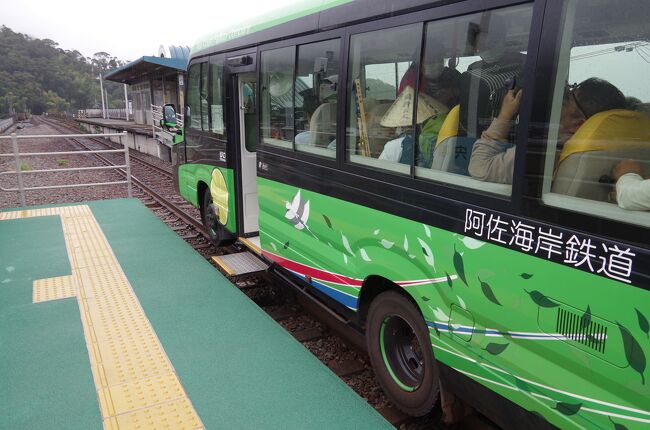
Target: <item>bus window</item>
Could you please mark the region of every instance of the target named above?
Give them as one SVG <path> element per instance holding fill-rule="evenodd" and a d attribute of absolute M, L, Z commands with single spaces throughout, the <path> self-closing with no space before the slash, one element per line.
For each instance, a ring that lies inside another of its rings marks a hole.
<path fill-rule="evenodd" d="M 293 101 L 295 52 L 295 46 L 265 51 L 261 53 L 262 84 L 261 127 L 263 143 L 270 145 L 291 149 L 294 135 L 294 120 L 293 113 L 294 105 Z"/>
<path fill-rule="evenodd" d="M 417 177 L 468 187 L 495 194 L 510 195 L 515 155 L 514 142 L 517 108 L 511 109 L 514 113 L 508 118 L 499 117 L 502 104 L 510 88 L 514 87 L 519 97 L 506 100 L 513 103 L 519 102 L 522 94 L 519 90 L 525 79 L 523 73 L 532 17 L 532 4 L 525 4 L 432 22 L 426 24 L 421 73 L 422 91 L 441 104 L 440 114 L 427 120 L 419 129 L 415 173 Z"/>
<path fill-rule="evenodd" d="M 202 130 L 201 113 L 201 72 L 202 64 L 198 63 L 190 66 L 188 74 L 188 88 L 187 101 L 186 122 L 191 129 Z"/>
<path fill-rule="evenodd" d="M 298 46 L 298 62 L 296 68 L 295 91 L 295 124 L 296 128 L 295 147 L 297 151 L 304 151 L 333 158 L 335 157 L 336 133 L 337 91 L 340 45 L 340 39 Z"/>
<path fill-rule="evenodd" d="M 348 103 L 350 115 L 348 119 L 346 140 L 349 161 L 409 174 L 412 161 L 405 152 L 402 157 L 402 147 L 412 145 L 413 137 L 413 104 L 416 73 L 411 72 L 421 40 L 422 25 L 416 24 L 383 30 L 353 35 L 350 42 Z"/>
<path fill-rule="evenodd" d="M 650 174 L 650 35 L 647 25 L 650 16 L 648 2 L 629 0 L 613 3 L 603 0 L 594 1 L 572 0 L 565 5 L 562 30 L 558 37 L 559 52 L 551 101 L 542 200 L 547 204 L 563 207 L 567 209 L 650 226 L 650 181 L 643 179 Z"/>
<path fill-rule="evenodd" d="M 208 92 L 208 80 L 209 76 L 208 71 L 208 63 L 201 63 L 201 84 L 200 93 L 201 117 L 202 131 L 210 131 L 209 125 Z"/>
<path fill-rule="evenodd" d="M 224 87 L 223 82 L 223 68 L 224 56 L 217 56 L 210 59 L 211 88 L 210 101 L 211 132 L 217 134 L 225 140 L 226 136 L 224 109 L 225 98 L 223 96 Z"/>

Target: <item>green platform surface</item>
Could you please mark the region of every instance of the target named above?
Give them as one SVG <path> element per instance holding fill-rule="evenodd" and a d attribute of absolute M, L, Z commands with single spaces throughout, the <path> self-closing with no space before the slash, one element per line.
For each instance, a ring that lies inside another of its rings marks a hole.
<path fill-rule="evenodd" d="M 392 428 L 383 418 L 288 333 L 268 316 L 136 199 L 87 202 L 101 227 L 204 425 L 209 429 L 331 429 Z M 45 217 L 0 221 L 0 429 L 101 429 L 102 425 L 77 303 L 75 298 L 32 304 L 32 280 L 71 274 L 59 216 Z"/>

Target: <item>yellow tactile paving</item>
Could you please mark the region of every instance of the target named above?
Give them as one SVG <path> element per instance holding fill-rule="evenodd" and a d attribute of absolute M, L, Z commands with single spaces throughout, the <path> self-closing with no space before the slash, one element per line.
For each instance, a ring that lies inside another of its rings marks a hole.
<path fill-rule="evenodd" d="M 117 416 L 118 429 L 127 428 L 157 429 L 184 430 L 182 429 L 190 430 L 202 428 L 202 424 L 194 412 L 192 406 L 187 398 L 185 398 L 138 410 L 134 412 Z"/>
<path fill-rule="evenodd" d="M 33 286 L 33 303 L 36 303 L 59 299 L 75 297 L 77 293 L 76 278 L 73 276 L 67 275 L 69 276 L 63 276 L 39 280 L 34 281 Z"/>
<path fill-rule="evenodd" d="M 103 423 L 105 429 L 201 429 L 203 425 L 185 392 L 167 356 L 91 210 L 87 205 L 70 206 L 0 213 L 0 220 L 57 215 L 61 217 L 65 242 L 72 270 L 72 275 L 33 281 L 33 303 L 72 297 L 77 298 Z"/>

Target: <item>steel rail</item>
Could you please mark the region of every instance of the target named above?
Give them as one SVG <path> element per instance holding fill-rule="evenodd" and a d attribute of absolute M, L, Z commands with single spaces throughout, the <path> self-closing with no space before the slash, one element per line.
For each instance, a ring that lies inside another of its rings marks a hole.
<path fill-rule="evenodd" d="M 142 164 L 148 168 L 155 170 L 160 173 L 170 178 L 173 178 L 173 173 L 166 170 L 154 164 L 147 161 L 136 154 L 136 150 L 131 151 L 132 148 L 130 148 L 129 153 L 130 151 L 132 160 L 136 161 Z M 110 148 L 115 148 L 111 145 L 115 142 L 98 138 L 97 135 L 89 134 L 86 138 L 94 141 Z M 66 124 L 55 123 L 48 119 L 43 121 L 54 127 L 64 128 L 69 129 L 74 129 Z"/>
<path fill-rule="evenodd" d="M 131 181 L 160 204 L 181 220 L 195 228 L 202 235 L 209 240 L 209 236 L 205 230 L 203 224 L 198 221 L 193 217 L 181 210 L 178 206 L 161 195 L 136 177 L 131 174 Z M 120 175 L 127 175 L 126 171 L 120 168 L 116 168 L 114 163 L 99 153 L 94 153 L 93 155 L 109 166 L 113 166 Z M 84 148 L 88 149 L 87 145 L 76 138 L 65 136 L 65 138 L 73 141 Z M 93 134 L 84 138 L 92 138 Z"/>

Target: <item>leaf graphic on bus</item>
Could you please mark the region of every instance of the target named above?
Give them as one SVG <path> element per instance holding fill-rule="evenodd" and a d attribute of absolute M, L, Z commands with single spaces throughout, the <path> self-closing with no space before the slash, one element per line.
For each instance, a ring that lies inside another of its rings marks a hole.
<path fill-rule="evenodd" d="M 627 329 L 616 321 L 623 339 L 625 354 L 629 364 L 636 371 L 640 374 L 643 386 L 645 384 L 644 372 L 646 367 L 646 358 L 640 345 Z"/>
<path fill-rule="evenodd" d="M 394 242 L 391 242 L 385 239 L 382 239 L 380 242 L 383 247 L 387 249 L 391 249 L 394 244 Z"/>
<path fill-rule="evenodd" d="M 531 274 L 526 273 L 522 273 L 520 276 L 524 279 L 527 280 L 533 277 L 533 275 Z"/>
<path fill-rule="evenodd" d="M 377 235 L 381 232 L 379 231 L 381 230 L 377 229 L 373 231 L 373 235 Z"/>
<path fill-rule="evenodd" d="M 525 289 L 524 291 L 529 294 L 531 298 L 538 306 L 548 308 L 552 308 L 560 305 L 549 299 L 542 293 L 536 290 L 529 292 Z"/>
<path fill-rule="evenodd" d="M 448 286 L 451 288 L 453 288 L 453 282 L 448 272 L 445 272 Z"/>
<path fill-rule="evenodd" d="M 517 387 L 518 387 L 520 391 L 529 392 L 531 392 L 532 391 L 530 385 L 524 381 L 518 378 L 515 378 L 515 383 Z"/>
<path fill-rule="evenodd" d="M 503 344 L 494 343 L 490 343 L 486 346 L 485 350 L 491 354 L 494 355 L 498 355 L 502 353 L 509 345 L 509 343 Z"/>
<path fill-rule="evenodd" d="M 443 310 L 442 310 L 438 307 L 434 309 L 429 306 L 429 307 L 432 311 L 436 319 L 441 322 L 447 322 L 449 321 L 449 317 L 445 314 Z"/>
<path fill-rule="evenodd" d="M 454 243 L 454 252 L 453 261 L 455 269 L 459 276 L 466 286 L 469 286 L 466 279 L 463 260 L 461 255 L 456 249 Z"/>
<path fill-rule="evenodd" d="M 458 302 L 459 300 L 459 304 L 463 309 L 467 310 L 467 307 L 463 299 L 459 296 L 457 296 Z"/>
<path fill-rule="evenodd" d="M 422 300 L 425 301 L 425 302 L 430 300 L 428 297 L 424 296 L 422 296 Z"/>
<path fill-rule="evenodd" d="M 590 306 L 588 305 L 586 310 L 582 316 L 580 322 L 580 327 L 581 329 L 585 329 L 590 325 L 591 319 L 592 314 L 591 316 Z"/>
<path fill-rule="evenodd" d="M 324 219 L 328 227 L 331 229 L 333 228 L 332 225 L 331 220 L 324 214 L 322 214 L 322 216 Z"/>
<path fill-rule="evenodd" d="M 485 296 L 491 301 L 496 304 L 501 306 L 501 304 L 496 297 L 492 289 L 489 284 L 483 281 L 478 277 L 479 283 L 480 281 L 482 291 Z"/>
<path fill-rule="evenodd" d="M 274 251 L 277 251 L 277 247 L 275 243 L 273 242 L 270 243 L 270 244 Z"/>
<path fill-rule="evenodd" d="M 422 239 L 418 238 L 418 240 L 422 248 L 422 250 L 424 254 L 426 262 L 433 267 L 434 271 L 435 270 L 434 257 L 432 252 L 428 244 L 425 243 Z"/>
<path fill-rule="evenodd" d="M 367 262 L 368 262 L 372 261 L 365 250 L 366 249 L 361 248 L 360 250 L 360 254 L 363 260 Z"/>
<path fill-rule="evenodd" d="M 431 233 L 428 225 L 424 224 L 423 225 L 425 232 L 426 236 L 429 238 L 431 238 Z"/>
<path fill-rule="evenodd" d="M 285 249 L 289 248 L 290 244 L 290 243 L 288 240 L 283 246 L 284 250 Z"/>
<path fill-rule="evenodd" d="M 582 403 L 576 404 L 567 403 L 563 402 L 558 402 L 554 408 L 563 414 L 569 416 L 574 415 L 581 409 L 582 405 Z"/>
<path fill-rule="evenodd" d="M 463 237 L 462 239 L 458 239 L 469 249 L 474 250 L 478 249 L 486 244 L 486 242 L 482 241 L 469 237 Z"/>
<path fill-rule="evenodd" d="M 403 244 L 404 250 L 408 252 L 408 247 L 409 245 L 408 240 L 406 234 L 404 238 L 404 242 Z"/>
<path fill-rule="evenodd" d="M 348 258 L 346 254 L 345 253 L 341 254 L 343 255 L 343 257 L 345 264 L 348 264 Z"/>
<path fill-rule="evenodd" d="M 616 423 L 612 420 L 611 416 L 608 416 L 608 417 L 610 421 L 614 426 L 614 429 L 617 430 L 628 430 L 627 427 L 621 424 Z"/>
<path fill-rule="evenodd" d="M 351 248 L 348 240 L 346 236 L 342 233 L 341 232 L 342 242 L 343 244 L 345 249 L 348 251 L 351 256 L 355 256 L 355 255 Z"/>
<path fill-rule="evenodd" d="M 648 321 L 644 315 L 636 308 L 635 307 L 635 311 L 636 311 L 639 324 L 640 327 L 643 332 L 646 333 L 646 336 L 649 337 L 650 325 Z"/>

